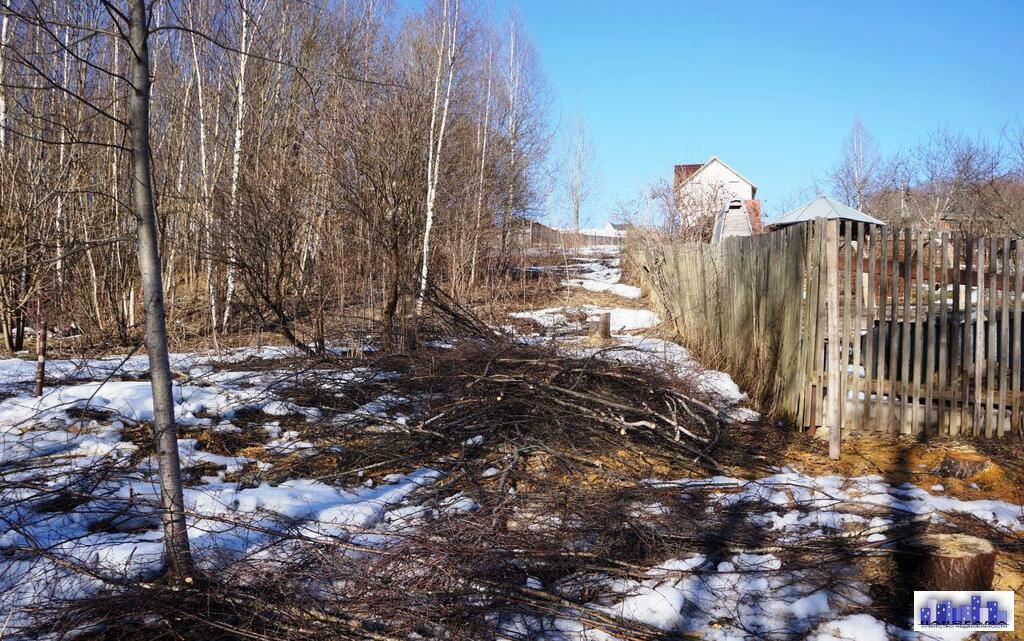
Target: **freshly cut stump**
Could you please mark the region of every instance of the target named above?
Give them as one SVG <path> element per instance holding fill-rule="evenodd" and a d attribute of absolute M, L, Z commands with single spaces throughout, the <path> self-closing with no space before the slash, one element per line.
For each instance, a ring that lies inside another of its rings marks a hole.
<path fill-rule="evenodd" d="M 902 575 L 909 583 L 906 589 L 951 591 L 958 590 L 990 590 L 994 576 L 995 548 L 989 541 L 973 536 L 957 534 L 926 534 L 900 544 L 896 552 L 896 560 Z"/>
<path fill-rule="evenodd" d="M 964 480 L 968 479 L 984 471 L 990 467 L 991 463 L 987 458 L 977 455 L 970 455 L 950 453 L 946 454 L 939 466 L 932 472 L 938 476 L 945 477 L 953 477 Z"/>

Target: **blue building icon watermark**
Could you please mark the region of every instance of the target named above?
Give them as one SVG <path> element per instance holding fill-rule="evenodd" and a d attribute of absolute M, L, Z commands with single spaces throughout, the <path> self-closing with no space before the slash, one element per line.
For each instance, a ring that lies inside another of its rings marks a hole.
<path fill-rule="evenodd" d="M 914 591 L 914 631 L 922 631 L 948 629 L 957 629 L 965 631 L 1014 631 L 1014 591 L 953 591 L 947 592 L 925 591 Z"/>

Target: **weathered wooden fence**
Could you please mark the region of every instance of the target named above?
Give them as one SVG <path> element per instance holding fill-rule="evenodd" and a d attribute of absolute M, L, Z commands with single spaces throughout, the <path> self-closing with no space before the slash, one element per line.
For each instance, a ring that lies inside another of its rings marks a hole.
<path fill-rule="evenodd" d="M 970 238 L 955 232 L 936 232 L 821 220 L 749 238 L 732 238 L 716 245 L 693 243 L 645 247 L 633 253 L 643 278 L 683 339 L 703 353 L 713 355 L 751 394 L 761 407 L 806 429 L 841 425 L 843 433 L 858 431 L 998 437 L 1023 428 L 1021 371 L 1024 367 L 1021 318 L 1024 257 L 1020 238 Z"/>

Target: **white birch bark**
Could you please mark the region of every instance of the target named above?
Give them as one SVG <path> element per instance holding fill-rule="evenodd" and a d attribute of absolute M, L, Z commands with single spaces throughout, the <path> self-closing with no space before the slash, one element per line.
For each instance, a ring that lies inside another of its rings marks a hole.
<path fill-rule="evenodd" d="M 64 250 L 62 229 L 64 225 L 64 205 L 65 201 L 63 188 L 59 185 L 56 191 L 55 213 L 56 245 L 56 263 L 55 268 L 58 287 L 58 296 L 62 298 L 64 289 Z M 63 86 L 70 89 L 70 27 L 65 27 L 63 38 L 63 51 L 61 67 L 61 71 Z M 62 126 L 60 130 L 58 152 L 58 165 L 57 174 L 63 179 L 66 156 L 66 126 Z M 68 101 L 67 96 L 63 94 L 62 99 L 61 115 L 64 122 L 68 122 Z"/>
<path fill-rule="evenodd" d="M 208 252 L 213 248 L 213 217 L 210 205 L 211 195 L 207 146 L 206 119 L 202 69 L 199 64 L 198 49 L 193 19 L 190 10 L 189 19 L 192 60 L 197 96 L 199 151 L 199 159 L 202 197 L 201 210 L 204 229 L 204 246 Z M 218 310 L 213 270 L 213 262 L 207 258 L 205 275 L 208 300 L 210 307 L 210 329 L 216 341 Z"/>
<path fill-rule="evenodd" d="M 5 74 L 5 57 L 0 54 L 0 157 L 1 159 L 6 151 L 6 129 L 7 121 L 6 90 L 3 84 Z M 7 45 L 8 41 L 9 17 L 6 10 L 10 9 L 10 0 L 1 0 L 0 5 L 5 11 L 0 22 L 0 49 L 2 49 Z"/>
<path fill-rule="evenodd" d="M 489 138 L 491 98 L 492 87 L 493 41 L 490 41 L 488 47 L 485 105 L 482 123 L 481 146 L 475 221 L 471 255 L 470 270 L 468 289 L 471 290 L 475 284 L 482 216 L 484 205 L 485 191 L 484 187 L 487 151 Z"/>
<path fill-rule="evenodd" d="M 519 90 L 520 70 L 519 64 L 516 58 L 516 35 L 517 23 L 513 18 L 510 22 L 509 69 L 508 89 L 509 113 L 508 133 L 510 150 L 509 163 L 509 182 L 507 195 L 506 212 L 502 233 L 502 253 L 505 254 L 508 236 L 510 232 L 514 208 L 515 193 L 516 185 L 518 130 L 518 119 L 517 106 Z"/>
<path fill-rule="evenodd" d="M 245 91 L 245 75 L 249 50 L 248 22 L 249 18 L 247 0 L 239 0 L 241 11 L 241 18 L 238 75 L 236 85 L 236 118 L 231 172 L 229 222 L 235 220 L 238 214 L 238 187 L 244 127 Z M 231 314 L 233 298 L 236 287 L 237 273 L 235 265 L 237 247 L 230 223 L 227 230 L 228 261 L 224 311 L 222 328 L 227 329 Z"/>
<path fill-rule="evenodd" d="M 458 22 L 459 0 L 454 0 L 451 22 L 449 26 L 449 0 L 443 0 L 442 9 L 442 29 L 437 49 L 438 53 L 433 93 L 428 154 L 426 211 L 426 221 L 424 231 L 419 293 L 417 298 L 415 314 L 417 319 L 421 316 L 429 274 L 429 263 L 430 241 L 440 169 L 440 163 L 452 87 L 454 79 Z M 443 98 L 441 98 L 441 84 L 445 63 L 447 67 L 447 80 L 445 84 Z"/>

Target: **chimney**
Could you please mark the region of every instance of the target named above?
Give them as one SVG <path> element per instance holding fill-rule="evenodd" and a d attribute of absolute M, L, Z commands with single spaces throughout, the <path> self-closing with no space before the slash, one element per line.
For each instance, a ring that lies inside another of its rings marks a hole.
<path fill-rule="evenodd" d="M 674 165 L 674 191 L 678 192 L 679 188 L 686 178 L 687 176 L 686 169 L 686 165 Z"/>
<path fill-rule="evenodd" d="M 757 199 L 753 199 L 749 200 L 746 200 L 744 204 L 748 213 L 749 219 L 753 233 L 758 234 L 763 231 L 763 227 L 761 213 L 761 202 Z"/>
<path fill-rule="evenodd" d="M 673 208 L 677 213 L 680 209 L 680 187 L 686 177 L 685 166 L 676 164 L 678 165 L 674 165 L 674 178 L 672 192 L 672 196 Z"/>

